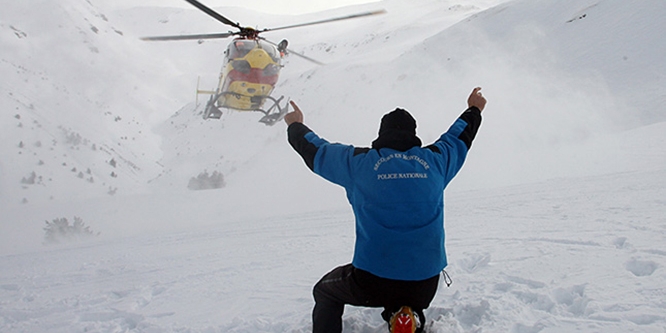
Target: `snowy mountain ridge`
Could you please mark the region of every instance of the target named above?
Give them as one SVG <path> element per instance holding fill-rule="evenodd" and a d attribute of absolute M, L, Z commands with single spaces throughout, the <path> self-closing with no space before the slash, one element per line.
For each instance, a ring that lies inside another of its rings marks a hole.
<path fill-rule="evenodd" d="M 2 168 L 3 200 L 7 203 L 56 200 L 66 200 L 77 195 L 85 196 L 115 192 L 119 188 L 128 189 L 145 182 L 146 174 L 153 173 L 160 155 L 158 146 L 150 134 L 150 110 L 142 109 L 148 105 L 142 98 L 159 99 L 154 93 L 134 85 L 124 89 L 111 89 L 116 86 L 124 87 L 129 81 L 138 84 L 142 65 L 150 71 L 149 61 L 132 61 L 125 51 L 137 46 L 99 10 L 92 3 L 72 1 L 65 3 L 43 2 L 38 5 L 34 3 L 16 3 L 4 13 L 2 28 L 3 60 L 2 106 L 7 110 L 3 124 Z M 138 139 L 145 148 L 138 150 L 131 146 Z"/>
<path fill-rule="evenodd" d="M 286 31 L 283 36 L 295 42 L 297 50 L 331 63 L 319 69 L 296 58 L 288 58 L 276 93 L 303 101 L 305 108 L 317 107 L 311 118 L 315 127 L 336 129 L 351 114 L 359 120 L 339 140 L 361 145 L 370 142 L 380 114 L 399 104 L 415 112 L 457 99 L 474 84 L 511 86 L 511 92 L 533 88 L 534 100 L 518 100 L 515 94 L 498 94 L 498 105 L 523 112 L 502 114 L 503 119 L 526 118 L 533 130 L 524 137 L 542 136 L 543 144 L 586 139 L 609 131 L 663 121 L 663 113 L 643 104 L 647 101 L 664 101 L 658 88 L 664 62 L 643 61 L 640 50 L 650 45 L 655 58 L 666 52 L 653 33 L 638 39 L 625 31 L 637 29 L 635 21 L 662 23 L 652 18 L 664 10 L 660 1 L 640 6 L 621 3 L 611 7 L 609 1 L 570 4 L 556 1 L 528 2 L 423 2 L 416 5 L 394 1 L 358 6 L 358 11 L 383 6 L 390 12 L 386 16 L 338 24 L 340 31 L 315 26 L 316 42 L 303 42 L 303 30 Z M 203 73 L 202 86 L 213 86 L 225 43 L 143 43 L 135 38 L 141 35 L 220 30 L 219 24 L 194 10 L 142 8 L 106 13 L 91 2 L 66 4 L 47 3 L 38 10 L 55 14 L 46 27 L 33 15 L 23 14 L 33 7 L 15 4 L 20 23 L 3 23 L 3 41 L 11 52 L 3 57 L 3 72 L 12 79 L 5 81 L 5 108 L 14 110 L 3 124 L 6 139 L 2 156 L 20 156 L 3 167 L 4 201 L 9 203 L 52 200 L 82 193 L 82 197 L 120 192 L 135 193 L 155 179 L 158 183 L 175 169 L 182 169 L 166 183 L 182 185 L 198 173 L 217 170 L 229 176 L 243 163 L 267 148 L 260 143 L 273 141 L 282 146 L 280 126 L 266 130 L 248 121 L 254 114 L 230 113 L 228 122 L 206 122 L 209 134 L 175 142 L 173 133 L 154 135 L 151 128 L 168 114 L 168 110 L 193 102 L 195 78 Z M 203 125 L 190 104 L 181 113 L 187 116 L 176 126 L 195 128 Z M 260 14 L 256 21 L 279 25 L 286 18 Z M 252 149 L 228 148 L 226 143 L 256 141 Z M 424 141 L 433 140 L 442 128 L 423 128 Z M 237 9 L 226 9 L 240 19 L 249 20 L 252 13 Z M 511 137 L 512 125 L 502 124 L 491 129 Z M 327 98 L 310 106 L 308 98 L 324 91 Z M 420 115 L 424 123 L 438 123 L 437 113 Z M 491 74 L 469 67 L 473 62 L 483 62 L 479 69 L 496 68 Z M 600 37 L 617 36 L 625 38 L 613 44 Z M 525 137 L 509 144 L 519 150 Z M 176 147 L 159 147 L 163 140 L 175 143 Z M 339 80 L 330 80 L 335 72 L 347 74 Z M 525 114 L 522 110 L 545 110 L 537 115 Z M 334 15 L 350 9 L 338 9 L 322 15 Z M 491 59 L 483 56 L 486 51 L 501 56 Z M 308 14 L 302 20 L 316 19 L 317 15 Z M 204 60 L 193 64 L 188 60 L 194 57 Z M 603 19 L 614 14 L 625 19 Z M 58 193 L 68 186 L 72 193 Z M 187 28 L 171 28 L 180 24 L 188 24 Z M 482 12 L 478 11 L 492 4 L 496 6 Z M 428 91 L 440 90 L 436 98 Z M 167 162 L 172 155 L 182 157 Z M 82 179 L 77 186 L 72 178 Z"/>

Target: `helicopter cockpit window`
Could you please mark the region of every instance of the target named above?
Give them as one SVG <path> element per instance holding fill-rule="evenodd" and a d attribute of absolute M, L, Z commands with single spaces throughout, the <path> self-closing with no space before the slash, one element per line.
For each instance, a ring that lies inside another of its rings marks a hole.
<path fill-rule="evenodd" d="M 276 49 L 271 45 L 265 42 L 261 41 L 260 45 L 264 51 L 265 50 L 275 62 L 279 63 L 281 58 Z"/>
<path fill-rule="evenodd" d="M 255 42 L 248 40 L 236 40 L 229 45 L 227 52 L 228 56 L 232 59 L 237 58 L 241 58 L 248 54 L 255 46 Z"/>

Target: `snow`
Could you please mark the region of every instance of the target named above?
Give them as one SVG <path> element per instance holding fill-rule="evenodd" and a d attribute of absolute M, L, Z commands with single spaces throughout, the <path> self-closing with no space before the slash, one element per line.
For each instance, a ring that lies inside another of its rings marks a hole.
<path fill-rule="evenodd" d="M 227 111 L 219 121 L 203 120 L 193 98 L 198 76 L 204 89 L 215 84 L 225 42 L 144 43 L 139 36 L 221 31 L 218 23 L 193 9 L 146 6 L 120 9 L 101 1 L 11 2 L 0 12 L 0 106 L 4 109 L 0 130 L 0 332 L 309 332 L 312 287 L 323 274 L 351 259 L 354 239 L 353 218 L 342 189 L 313 175 L 286 142 L 284 123 L 269 127 L 257 122 L 261 115 Z M 446 240 L 452 286 L 442 286 L 427 313 L 429 332 L 664 332 L 666 325 L 666 248 L 666 120 L 665 105 L 666 44 L 663 33 L 666 3 L 659 0 L 635 2 L 615 0 L 421 0 L 388 0 L 303 15 L 273 15 L 235 8 L 215 8 L 245 25 L 279 26 L 381 8 L 388 10 L 386 15 L 266 34 L 267 39 L 290 39 L 290 48 L 326 63 L 320 67 L 293 56 L 287 59 L 276 92 L 298 102 L 310 127 L 329 140 L 366 146 L 375 138 L 380 116 L 398 106 L 411 110 L 418 122 L 418 133 L 425 143 L 434 141 L 465 107 L 465 99 L 474 86 L 482 86 L 488 102 L 482 125 L 465 166 L 446 191 Z M 45 241 L 45 221 L 79 218 L 98 236 L 54 245 Z M 344 319 L 345 333 L 386 332 L 378 309 L 348 307 Z M 211 190 L 188 191 L 188 181 L 202 174 L 222 173 L 225 186 Z"/>

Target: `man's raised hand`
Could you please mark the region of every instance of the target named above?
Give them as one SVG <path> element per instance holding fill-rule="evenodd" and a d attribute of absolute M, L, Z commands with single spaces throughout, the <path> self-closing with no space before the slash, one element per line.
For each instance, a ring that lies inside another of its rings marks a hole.
<path fill-rule="evenodd" d="M 293 107 L 294 111 L 290 112 L 285 115 L 284 119 L 288 126 L 295 122 L 303 123 L 303 113 L 294 101 L 290 101 L 291 106 Z"/>
<path fill-rule="evenodd" d="M 484 109 L 487 102 L 485 98 L 482 95 L 480 91 L 482 87 L 475 87 L 472 92 L 468 98 L 468 107 L 477 107 L 481 112 Z"/>

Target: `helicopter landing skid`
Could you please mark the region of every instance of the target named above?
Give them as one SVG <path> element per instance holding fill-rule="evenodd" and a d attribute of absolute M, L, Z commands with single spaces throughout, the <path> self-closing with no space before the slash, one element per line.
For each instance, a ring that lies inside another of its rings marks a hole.
<path fill-rule="evenodd" d="M 256 110 L 265 114 L 259 121 L 269 126 L 271 126 L 283 119 L 286 114 L 288 113 L 289 109 L 289 102 L 288 100 L 284 107 L 280 107 L 280 103 L 285 96 L 281 96 L 280 98 L 276 99 L 270 96 L 265 97 L 269 99 L 274 103 L 267 111 L 261 110 Z"/>
<path fill-rule="evenodd" d="M 222 111 L 218 108 L 215 105 L 215 101 L 217 100 L 213 98 L 216 96 L 211 96 L 211 97 L 207 103 L 206 107 L 203 114 L 203 119 L 207 119 L 211 118 L 216 119 L 220 119 L 222 115 Z"/>
<path fill-rule="evenodd" d="M 254 111 L 263 113 L 265 115 L 258 121 L 270 126 L 274 125 L 277 122 L 283 119 L 289 110 L 289 101 L 282 107 L 280 104 L 284 97 L 283 95 L 277 99 L 270 96 L 263 96 L 263 98 L 269 99 L 272 103 L 271 107 L 266 110 L 261 109 L 249 110 L 243 110 L 246 111 Z M 221 96 L 226 94 L 231 95 L 237 95 L 232 93 L 224 92 L 211 96 L 203 113 L 203 119 L 220 119 L 222 116 L 222 112 L 215 104 L 216 102 Z"/>

